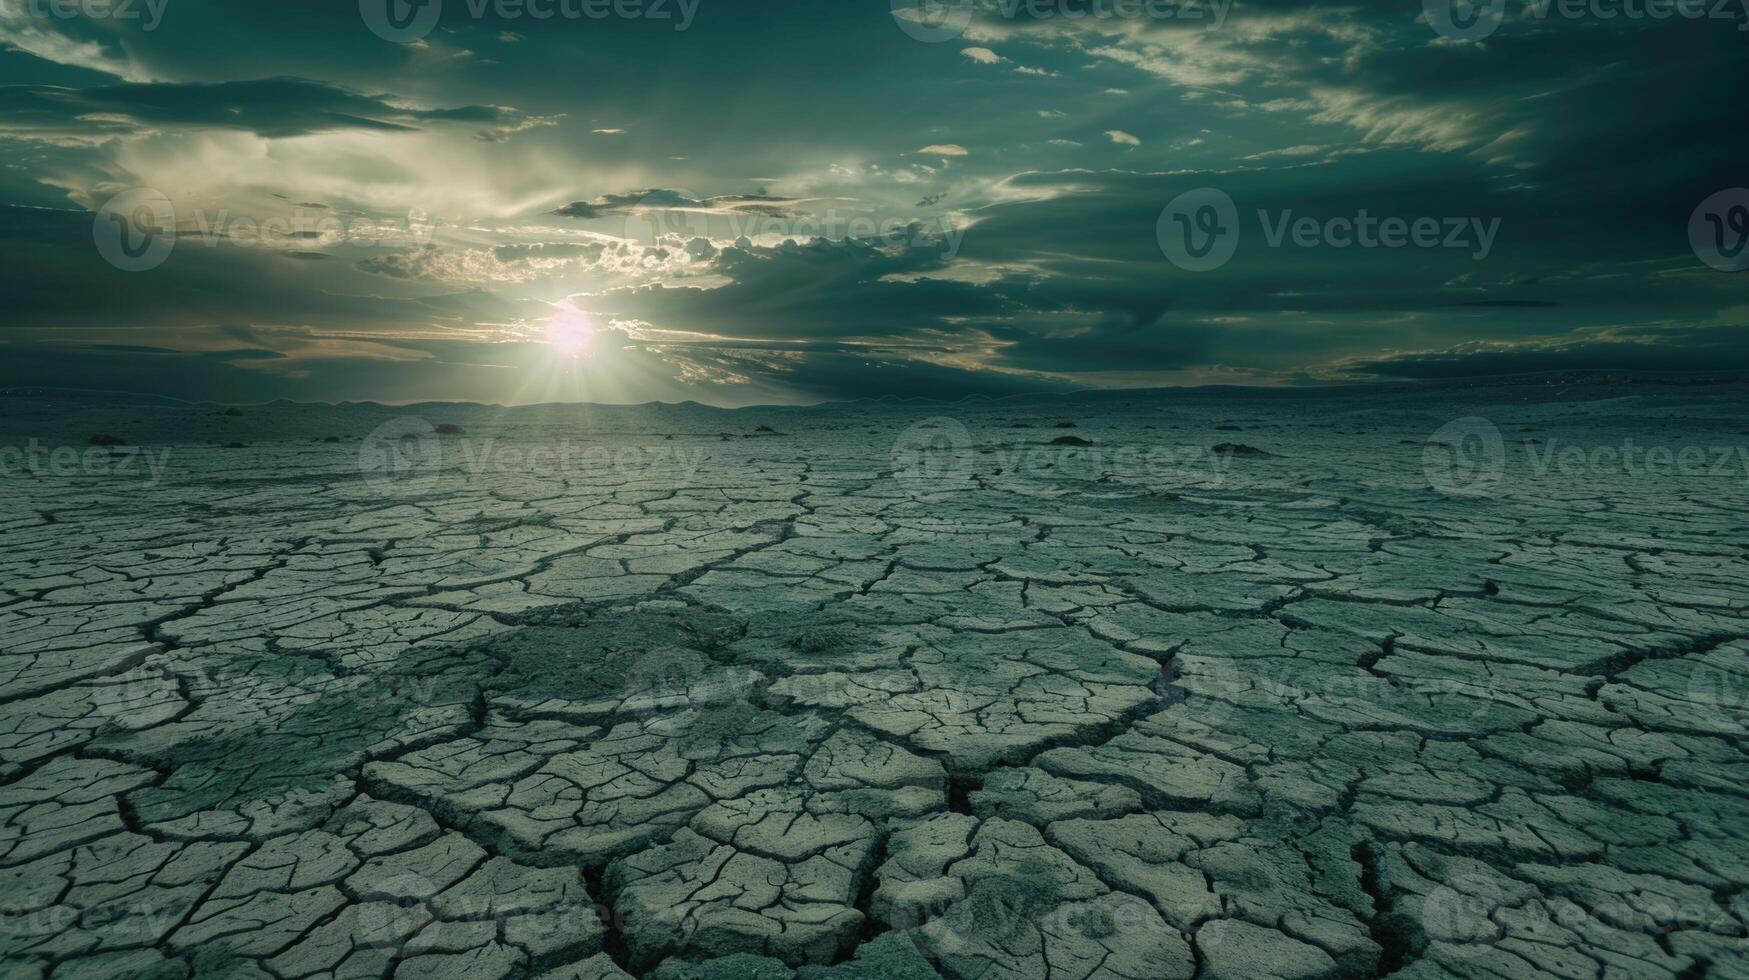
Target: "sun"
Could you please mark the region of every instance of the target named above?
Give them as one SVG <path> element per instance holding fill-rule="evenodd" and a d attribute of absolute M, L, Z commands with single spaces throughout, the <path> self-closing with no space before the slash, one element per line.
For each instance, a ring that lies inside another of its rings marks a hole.
<path fill-rule="evenodd" d="M 555 354 L 566 357 L 576 358 L 588 353 L 592 345 L 594 333 L 587 314 L 569 305 L 561 305 L 556 310 L 548 326 L 547 339 L 550 347 Z"/>

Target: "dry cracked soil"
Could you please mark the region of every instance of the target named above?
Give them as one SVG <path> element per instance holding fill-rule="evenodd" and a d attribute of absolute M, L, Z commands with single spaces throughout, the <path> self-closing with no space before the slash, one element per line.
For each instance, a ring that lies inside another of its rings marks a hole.
<path fill-rule="evenodd" d="M 26 391 L 4 397 L 0 514 L 0 977 L 695 978 L 1563 978 L 1749 978 L 1749 491 L 1745 386 L 1558 378 L 1518 384 L 1287 393 L 1214 392 L 722 411 L 702 407 L 202 406 Z"/>

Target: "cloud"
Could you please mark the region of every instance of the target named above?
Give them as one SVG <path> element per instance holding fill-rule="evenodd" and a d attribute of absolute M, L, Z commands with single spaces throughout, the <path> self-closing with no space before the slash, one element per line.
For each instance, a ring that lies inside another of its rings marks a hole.
<path fill-rule="evenodd" d="M 455 21 L 421 47 L 387 45 L 359 26 L 356 6 L 178 0 L 160 31 L 89 18 L 4 20 L 8 87 L 0 87 L 0 199 L 39 207 L 0 211 L 0 317 L 9 358 L 26 330 L 90 330 L 117 344 L 165 348 L 188 379 L 245 391 L 249 371 L 212 359 L 271 350 L 318 376 L 297 393 L 440 393 L 450 374 L 367 355 L 309 359 L 285 339 L 192 341 L 185 335 L 223 323 L 300 323 L 319 333 L 395 338 L 462 333 L 468 344 L 420 347 L 471 364 L 509 360 L 516 346 L 472 347 L 530 327 L 562 296 L 639 336 L 598 355 L 632 400 L 692 395 L 681 374 L 732 400 L 879 392 L 880 386 L 951 393 L 1038 384 L 1149 384 L 1198 378 L 1417 377 L 1520 369 L 1525 364 L 1737 364 L 1721 333 L 1685 333 L 1684 323 L 1743 323 L 1749 277 L 1712 273 L 1690 255 L 1684 224 L 1701 198 L 1742 183 L 1749 136 L 1716 80 L 1749 77 L 1749 52 L 1734 22 L 1532 22 L 1514 13 L 1486 44 L 1440 45 L 1413 9 L 1253 0 L 1221 27 L 1149 18 L 1002 17 L 981 3 L 960 42 L 916 44 L 886 12 L 781 0 L 772 18 L 702 18 L 683 58 L 667 25 L 602 21 L 587 64 L 576 61 L 577 24 Z M 90 209 L 131 185 L 166 189 L 184 230 L 221 212 L 262 222 L 310 200 L 349 225 L 366 217 L 406 227 L 410 208 L 432 215 L 431 238 L 280 240 L 270 249 L 183 239 L 165 267 L 129 278 L 95 257 Z M 1269 246 L 1255 213 L 1323 220 L 1370 215 L 1500 218 L 1494 252 L 1482 263 L 1451 250 Z M 1193 276 L 1164 258 L 1156 225 L 1166 201 L 1194 187 L 1218 187 L 1236 200 L 1245 234 L 1230 264 Z M 887 244 L 816 242 L 826 210 L 963 231 L 956 251 L 922 234 Z M 147 353 L 82 349 L 75 365 L 123 381 Z M 930 135 L 944 142 L 914 150 L 916 125 L 886 113 L 895 100 L 931 105 Z M 510 383 L 467 374 L 448 396 L 503 393 Z M 746 65 L 803 58 L 810 84 Z M 1021 69 L 1060 75 L 1019 89 L 1003 79 Z M 1115 128 L 1121 118 L 1150 120 L 1148 139 Z M 576 397 L 612 397 L 601 376 Z"/>
<path fill-rule="evenodd" d="M 1703 326 L 1615 328 L 1586 336 L 1549 338 L 1517 343 L 1469 343 L 1438 351 L 1407 352 L 1353 362 L 1352 368 L 1360 373 L 1393 378 L 1446 379 L 1560 371 L 1593 370 L 1636 372 L 1717 372 L 1749 370 L 1749 325 L 1707 325 Z"/>
<path fill-rule="evenodd" d="M 324 252 L 345 261 L 287 261 L 285 249 L 256 247 L 222 239 L 212 246 L 197 240 L 180 241 L 163 265 L 140 275 L 121 271 L 104 261 L 92 245 L 93 217 L 88 211 L 0 207 L 0 262 L 13 273 L 0 279 L 0 336 L 17 336 L 18 331 L 119 330 L 136 338 L 216 323 L 257 322 L 296 323 L 312 329 L 399 336 L 444 324 L 448 331 L 466 332 L 527 317 L 534 307 L 522 299 L 440 285 L 394 285 L 354 268 L 355 261 L 387 253 L 375 245 L 341 246 Z"/>
<path fill-rule="evenodd" d="M 510 263 L 544 259 L 598 258 L 606 247 L 604 242 L 593 241 L 589 242 L 544 242 L 501 245 L 492 250 L 498 261 Z"/>
<path fill-rule="evenodd" d="M 79 31 L 89 23 L 41 16 L 24 3 L 0 4 L 0 50 L 11 48 L 55 64 L 91 70 L 134 82 L 142 82 L 150 80 L 143 69 L 129 58 L 121 46 L 91 37 L 73 37 L 62 30 Z"/>
<path fill-rule="evenodd" d="M 994 290 L 931 277 L 949 266 L 947 243 L 920 232 L 904 244 L 888 246 L 855 241 L 792 241 L 769 246 L 747 244 L 725 247 L 701 271 L 724 281 L 716 287 L 654 285 L 619 289 L 574 300 L 580 305 L 620 317 L 634 317 L 662 328 L 746 339 L 789 339 L 898 338 L 946 328 L 949 318 L 998 314 L 1014 305 Z"/>
<path fill-rule="evenodd" d="M 800 203 L 797 199 L 771 197 L 760 194 L 722 195 L 700 199 L 691 198 L 685 191 L 665 188 L 646 189 L 600 195 L 590 201 L 575 201 L 556 209 L 553 214 L 582 219 L 594 219 L 666 210 L 694 212 L 703 214 L 789 216 L 796 214 L 794 206 Z"/>
<path fill-rule="evenodd" d="M 411 132 L 427 127 L 453 124 L 479 127 L 482 134 L 502 135 L 553 122 L 551 117 L 532 117 L 510 108 L 478 105 L 439 109 L 421 109 L 309 79 L 285 77 L 247 81 L 211 83 L 124 83 L 85 88 L 45 85 L 0 85 L 0 135 L 91 140 L 156 131 L 222 129 L 247 131 L 263 137 L 286 138 L 340 130 Z"/>
<path fill-rule="evenodd" d="M 513 134 L 537 128 L 555 126 L 564 118 L 564 113 L 545 116 L 520 116 L 513 110 L 507 110 L 508 113 L 503 121 L 475 133 L 474 139 L 483 142 L 501 143 L 509 140 Z"/>
<path fill-rule="evenodd" d="M 1328 146 L 1315 144 L 1299 144 L 1250 154 L 1240 158 L 1246 160 L 1261 160 L 1286 157 L 1292 158 L 1314 156 L 1332 148 Z M 1196 139 L 1191 145 L 1202 142 Z"/>

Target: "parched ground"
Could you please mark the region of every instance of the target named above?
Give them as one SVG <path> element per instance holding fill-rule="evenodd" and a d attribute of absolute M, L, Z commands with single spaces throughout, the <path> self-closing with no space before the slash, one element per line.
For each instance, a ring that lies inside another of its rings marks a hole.
<path fill-rule="evenodd" d="M 871 404 L 800 410 L 260 406 L 227 415 L 218 408 L 7 398 L 2 446 L 38 439 L 45 455 L 0 477 L 0 977 L 850 978 L 1749 977 L 1749 402 L 1741 385 L 1537 385 L 1266 397 L 1233 392 L 915 407 Z"/>

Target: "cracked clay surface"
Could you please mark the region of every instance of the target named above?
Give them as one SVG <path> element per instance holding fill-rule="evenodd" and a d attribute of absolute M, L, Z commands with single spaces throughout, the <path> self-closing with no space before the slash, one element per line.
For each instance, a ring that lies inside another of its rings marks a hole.
<path fill-rule="evenodd" d="M 331 978 L 1101 978 L 1749 978 L 1749 468 L 1731 463 L 1749 440 L 1742 387 L 1505 387 L 1464 392 L 1103 398 L 793 409 L 260 406 L 228 418 L 210 406 L 66 404 L 7 398 L 5 442 L 121 431 L 101 473 L 13 472 L 0 505 L 0 977 Z M 1699 470 L 1612 472 L 1594 449 L 1704 446 Z M 1487 419 L 1478 460 L 1428 435 L 1458 418 Z M 137 451 L 164 464 L 123 473 L 109 462 Z M 380 426 L 412 418 L 385 451 Z"/>

